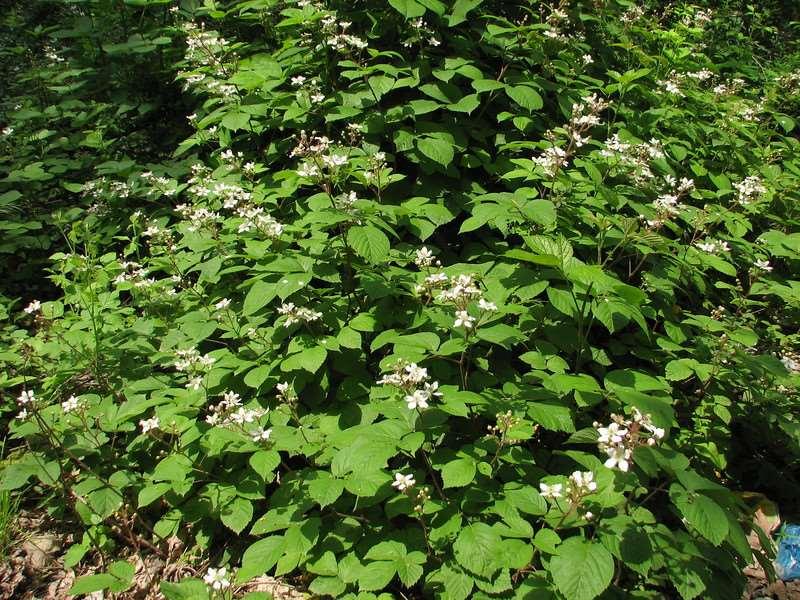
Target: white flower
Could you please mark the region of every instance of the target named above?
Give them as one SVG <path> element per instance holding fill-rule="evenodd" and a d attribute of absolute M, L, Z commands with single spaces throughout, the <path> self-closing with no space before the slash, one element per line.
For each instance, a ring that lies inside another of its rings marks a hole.
<path fill-rule="evenodd" d="M 399 490 L 397 491 L 403 492 L 413 487 L 416 483 L 413 475 L 404 475 L 400 473 L 395 473 L 395 480 L 391 485 Z"/>
<path fill-rule="evenodd" d="M 422 247 L 416 251 L 416 257 L 414 262 L 418 266 L 422 268 L 431 266 L 433 264 L 434 256 L 431 250 L 426 247 Z"/>
<path fill-rule="evenodd" d="M 758 259 L 754 261 L 754 266 L 758 269 L 767 272 L 772 272 L 773 268 L 770 264 L 769 260 L 763 259 Z"/>
<path fill-rule="evenodd" d="M 215 304 L 215 308 L 218 310 L 222 310 L 226 309 L 230 306 L 231 302 L 229 298 L 224 298 Z"/>
<path fill-rule="evenodd" d="M 189 379 L 185 387 L 187 389 L 196 391 L 202 388 L 203 382 L 203 376 L 196 376 Z"/>
<path fill-rule="evenodd" d="M 332 154 L 328 155 L 322 156 L 322 160 L 325 165 L 329 168 L 333 169 L 347 164 L 348 160 L 347 156 L 339 154 Z"/>
<path fill-rule="evenodd" d="M 302 86 L 305 82 L 307 77 L 300 75 L 296 76 L 291 78 L 291 84 L 296 87 Z"/>
<path fill-rule="evenodd" d="M 613 447 L 609 447 L 606 451 L 609 457 L 605 462 L 604 465 L 609 468 L 619 468 L 622 472 L 628 472 L 630 464 L 629 462 L 632 455 L 631 451 L 623 447 L 615 446 Z"/>
<path fill-rule="evenodd" d="M 76 410 L 79 408 L 80 403 L 79 399 L 75 396 L 71 395 L 67 400 L 61 403 L 62 410 L 66 414 Z"/>
<path fill-rule="evenodd" d="M 159 417 L 154 417 L 150 419 L 140 420 L 139 423 L 143 434 L 145 434 L 152 430 L 157 429 L 160 427 Z"/>
<path fill-rule="evenodd" d="M 269 429 L 260 429 L 255 431 L 251 433 L 251 437 L 253 441 L 257 443 L 262 442 L 269 440 L 273 429 Z"/>
<path fill-rule="evenodd" d="M 26 409 L 22 409 L 17 415 L 15 418 L 19 420 L 26 420 L 28 416 L 28 413 Z"/>
<path fill-rule="evenodd" d="M 414 410 L 418 408 L 425 409 L 429 407 L 428 401 L 430 397 L 428 393 L 424 390 L 419 389 L 415 391 L 410 395 L 405 395 L 405 401 L 409 410 Z"/>
<path fill-rule="evenodd" d="M 38 312 L 41 308 L 41 304 L 39 300 L 33 300 L 23 311 L 28 314 L 32 314 Z"/>
<path fill-rule="evenodd" d="M 318 92 L 311 94 L 310 99 L 312 103 L 317 104 L 322 102 L 326 99 L 325 98 L 324 94 Z"/>
<path fill-rule="evenodd" d="M 608 444 L 612 445 L 621 443 L 628 433 L 627 429 L 623 428 L 619 424 L 612 422 L 608 427 L 604 428 L 602 427 L 598 428 L 599 437 L 598 442 L 602 444 Z"/>
<path fill-rule="evenodd" d="M 218 569 L 209 568 L 206 574 L 203 578 L 204 582 L 215 590 L 220 591 L 229 588 L 231 584 L 227 574 L 226 568 L 222 567 Z"/>
<path fill-rule="evenodd" d="M 582 57 L 582 61 L 584 65 L 588 65 L 593 63 L 595 62 L 593 58 L 590 54 L 584 54 Z"/>
<path fill-rule="evenodd" d="M 593 479 L 594 475 L 591 471 L 586 472 L 574 471 L 570 477 L 570 481 L 573 492 L 579 495 L 585 495 L 596 490 L 597 488 L 597 484 Z"/>
<path fill-rule="evenodd" d="M 479 308 L 484 311 L 493 312 L 497 311 L 498 309 L 495 303 L 486 301 L 482 297 L 478 303 Z"/>
<path fill-rule="evenodd" d="M 300 167 L 297 172 L 298 176 L 307 178 L 311 178 L 319 176 L 320 172 L 318 166 L 308 163 L 303 163 Z"/>
<path fill-rule="evenodd" d="M 462 326 L 466 329 L 470 329 L 473 327 L 476 320 L 474 317 L 470 316 L 468 312 L 464 310 L 460 310 L 455 312 L 456 318 L 454 322 L 454 327 L 460 327 Z"/>
<path fill-rule="evenodd" d="M 34 403 L 36 399 L 34 393 L 35 392 L 24 390 L 17 399 L 17 400 L 20 405 L 25 405 Z"/>
<path fill-rule="evenodd" d="M 550 485 L 543 483 L 539 484 L 540 489 L 540 493 L 542 497 L 547 498 L 554 499 L 562 497 L 562 493 L 563 485 L 559 483 L 557 484 Z"/>
<path fill-rule="evenodd" d="M 231 391 L 226 391 L 223 395 L 223 402 L 226 409 L 228 409 L 241 406 L 241 398 L 239 394 L 235 392 Z"/>

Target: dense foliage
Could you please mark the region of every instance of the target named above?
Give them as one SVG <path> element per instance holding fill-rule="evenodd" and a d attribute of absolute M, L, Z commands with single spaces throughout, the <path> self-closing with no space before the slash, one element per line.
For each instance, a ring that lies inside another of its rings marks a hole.
<path fill-rule="evenodd" d="M 232 597 L 238 585 L 267 573 L 287 578 L 316 595 L 343 598 L 464 598 L 740 597 L 743 566 L 770 557 L 750 550 L 751 516 L 743 492 L 763 492 L 795 511 L 800 487 L 800 335 L 797 330 L 800 301 L 800 162 L 794 114 L 800 105 L 800 66 L 789 3 L 644 6 L 625 0 L 382 0 L 370 2 L 295 0 L 40 0 L 16 4 L 3 17 L 0 74 L 8 83 L 0 105 L 0 312 L 2 409 L 8 432 L 1 486 L 81 531 L 63 559 L 69 568 L 102 560 L 108 571 L 79 579 L 72 592 L 128 589 L 134 574 L 131 552 L 161 554 L 177 536 L 198 577 L 159 584 L 166 599 Z"/>

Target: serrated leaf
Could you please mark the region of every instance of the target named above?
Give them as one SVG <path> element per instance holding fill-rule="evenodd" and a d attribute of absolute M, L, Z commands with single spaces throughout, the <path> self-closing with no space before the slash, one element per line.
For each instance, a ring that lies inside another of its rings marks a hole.
<path fill-rule="evenodd" d="M 249 546 L 242 556 L 242 562 L 241 567 L 236 574 L 236 579 L 237 583 L 243 583 L 253 578 L 264 574 L 274 567 L 277 562 L 284 552 L 285 544 L 282 536 L 271 536 L 261 539 Z"/>
<path fill-rule="evenodd" d="M 543 107 L 543 100 L 539 93 L 531 87 L 526 85 L 507 85 L 505 89 L 508 96 L 518 104 L 529 111 L 533 112 Z"/>
<path fill-rule="evenodd" d="M 327 352 L 326 348 L 320 345 L 311 347 L 289 357 L 281 363 L 281 371 L 288 372 L 298 370 L 304 370 L 314 374 L 321 368 L 325 361 L 327 356 Z"/>
<path fill-rule="evenodd" d="M 481 4 L 484 0 L 456 0 L 453 6 L 453 10 L 448 20 L 448 25 L 452 27 L 460 24 L 467 20 L 467 14 L 472 10 Z"/>
<path fill-rule="evenodd" d="M 673 501 L 690 527 L 713 544 L 719 546 L 728 534 L 728 521 L 724 509 L 710 498 L 702 494 L 680 492 L 673 497 Z"/>
<path fill-rule="evenodd" d="M 454 156 L 454 147 L 448 142 L 438 138 L 422 138 L 417 140 L 417 146 L 419 150 L 423 155 L 432 160 L 445 167 L 452 163 Z"/>
<path fill-rule="evenodd" d="M 389 0 L 390 5 L 408 20 L 414 18 L 424 15 L 426 8 L 414 0 Z"/>
<path fill-rule="evenodd" d="M 238 534 L 250 523 L 253 515 L 253 507 L 250 501 L 240 497 L 236 497 L 233 501 L 226 503 L 223 507 L 220 514 L 221 520 L 226 526 Z"/>
<path fill-rule="evenodd" d="M 475 477 L 477 468 L 475 460 L 471 458 L 460 458 L 446 464 L 441 468 L 441 473 L 444 484 L 443 488 L 458 487 L 463 487 L 473 482 Z"/>
<path fill-rule="evenodd" d="M 610 584 L 614 573 L 614 564 L 613 557 L 602 545 L 588 541 L 580 537 L 574 536 L 569 538 L 558 546 L 558 553 L 550 560 L 550 572 L 556 586 L 563 596 L 572 600 L 591 600 L 601 594 Z"/>
<path fill-rule="evenodd" d="M 454 555 L 459 564 L 468 571 L 485 578 L 490 579 L 502 566 L 500 560 L 502 556 L 502 540 L 499 534 L 490 526 L 484 523 L 476 523 L 463 528 L 453 546 Z"/>
<path fill-rule="evenodd" d="M 245 297 L 243 305 L 243 313 L 246 315 L 252 315 L 267 304 L 276 297 L 277 291 L 275 283 L 259 280 L 253 284 Z"/>
<path fill-rule="evenodd" d="M 384 589 L 394 577 L 396 572 L 395 563 L 391 561 L 375 561 L 364 565 L 358 578 L 359 590 L 364 591 L 374 591 Z"/>
<path fill-rule="evenodd" d="M 382 231 L 375 227 L 371 226 L 357 226 L 349 229 L 347 235 L 348 244 L 354 249 L 357 254 L 372 264 L 377 264 L 383 262 L 387 258 L 390 248 L 390 243 L 388 238 Z"/>

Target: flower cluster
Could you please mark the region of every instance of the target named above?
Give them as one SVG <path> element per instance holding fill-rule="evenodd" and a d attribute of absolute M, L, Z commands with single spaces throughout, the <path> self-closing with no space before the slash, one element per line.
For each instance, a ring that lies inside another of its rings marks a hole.
<path fill-rule="evenodd" d="M 420 367 L 415 363 L 407 363 L 401 360 L 396 366 L 394 372 L 384 376 L 376 382 L 380 385 L 389 385 L 399 388 L 404 394 L 404 399 L 409 410 L 425 409 L 429 407 L 429 401 L 437 397 L 442 397 L 441 393 L 437 391 L 439 386 L 438 382 L 431 382 L 426 368 Z"/>
<path fill-rule="evenodd" d="M 379 151 L 369 157 L 369 163 L 368 168 L 363 171 L 363 175 L 366 182 L 369 184 L 373 182 L 379 189 L 381 186 L 381 174 L 386 165 L 386 154 Z"/>
<path fill-rule="evenodd" d="M 173 366 L 180 372 L 186 372 L 191 376 L 186 385 L 187 389 L 198 390 L 202 387 L 203 381 L 203 376 L 217 360 L 207 354 L 202 355 L 195 349 L 189 349 L 185 350 L 177 350 L 176 355 L 177 359 Z"/>
<path fill-rule="evenodd" d="M 36 405 L 37 400 L 33 391 L 23 390 L 17 399 L 17 403 L 20 408 L 20 410 L 15 419 L 23 420 L 27 419 L 29 415 L 29 410 L 34 409 Z"/>
<path fill-rule="evenodd" d="M 685 93 L 683 92 L 682 87 L 686 80 L 686 75 L 673 71 L 669 73 L 666 79 L 656 81 L 658 86 L 668 93 L 672 94 L 679 97 L 685 97 Z"/>
<path fill-rule="evenodd" d="M 244 430 L 245 426 L 255 423 L 269 411 L 260 407 L 250 408 L 243 406 L 240 395 L 235 392 L 227 391 L 223 394 L 223 398 L 218 404 L 209 406 L 210 411 L 205 420 L 210 426 L 237 427 L 241 429 L 257 442 L 270 440 L 271 429 L 258 428 L 252 431 Z"/>
<path fill-rule="evenodd" d="M 237 208 L 236 213 L 242 220 L 238 227 L 238 233 L 244 233 L 253 230 L 257 231 L 265 237 L 271 239 L 277 239 L 283 232 L 283 225 L 264 211 L 263 207 L 252 205 L 245 205 Z"/>
<path fill-rule="evenodd" d="M 328 15 L 321 20 L 323 34 L 325 37 L 325 45 L 341 53 L 346 53 L 352 50 L 362 50 L 368 47 L 367 42 L 357 36 L 347 33 L 353 23 L 345 21 L 337 21 L 336 17 L 332 15 Z"/>
<path fill-rule="evenodd" d="M 551 177 L 555 177 L 558 172 L 567 164 L 569 158 L 565 150 L 556 146 L 547 147 L 539 156 L 533 158 L 533 162 L 541 167 L 547 176 Z"/>
<path fill-rule="evenodd" d="M 628 25 L 632 24 L 639 20 L 643 17 L 645 13 L 643 8 L 639 6 L 633 5 L 626 10 L 621 16 L 620 19 L 623 24 Z"/>
<path fill-rule="evenodd" d="M 605 158 L 612 158 L 616 160 L 614 167 L 621 166 L 629 170 L 632 178 L 636 183 L 643 184 L 654 179 L 655 175 L 651 168 L 651 161 L 665 157 L 661 142 L 653 137 L 650 141 L 635 144 L 622 141 L 616 132 L 612 137 L 606 140 L 604 149 L 600 151 L 600 155 Z"/>
<path fill-rule="evenodd" d="M 441 267 L 441 262 L 435 259 L 433 252 L 426 247 L 423 247 L 417 250 L 416 249 L 414 263 L 420 268 L 429 268 L 434 266 Z"/>
<path fill-rule="evenodd" d="M 455 308 L 455 314 L 454 327 L 462 327 L 467 330 L 473 330 L 479 319 L 471 315 L 468 309 L 471 303 L 476 301 L 482 317 L 487 314 L 498 310 L 497 305 L 484 299 L 475 279 L 472 275 L 464 274 L 451 278 L 442 272 L 435 272 L 427 275 L 422 282 L 415 287 L 415 292 L 425 297 L 435 297 L 438 302 L 450 304 Z M 422 268 L 428 268 L 434 264 L 433 254 L 424 246 L 416 252 L 415 263 Z M 441 266 L 440 262 L 436 261 L 436 266 Z M 436 290 L 441 290 L 438 294 L 434 295 Z"/>
<path fill-rule="evenodd" d="M 412 490 L 417 483 L 412 474 L 407 475 L 397 472 L 394 476 L 395 478 L 391 485 L 400 492 L 412 498 Z M 414 511 L 421 515 L 424 509 L 424 505 L 430 498 L 430 489 L 426 486 L 419 490 L 414 499 L 415 502 Z"/>
<path fill-rule="evenodd" d="M 152 171 L 146 171 L 141 174 L 142 180 L 152 187 L 147 192 L 147 196 L 174 196 L 178 191 L 176 183 L 167 177 L 155 175 Z"/>
<path fill-rule="evenodd" d="M 792 352 L 784 352 L 780 360 L 783 365 L 790 373 L 795 374 L 800 374 L 800 354 Z"/>
<path fill-rule="evenodd" d="M 600 115 L 610 104 L 596 94 L 592 94 L 581 98 L 580 102 L 573 104 L 570 121 L 564 127 L 569 140 L 566 149 L 559 147 L 555 145 L 556 135 L 551 131 L 546 132 L 545 137 L 551 140 L 554 144 L 544 150 L 541 155 L 533 158 L 533 162 L 542 168 L 548 177 L 554 178 L 562 168 L 568 164 L 569 159 L 577 148 L 584 146 L 590 139 L 589 131 L 602 123 Z"/>
<path fill-rule="evenodd" d="M 758 200 L 767 190 L 759 176 L 748 176 L 743 181 L 732 184 L 736 191 L 736 202 L 744 206 Z"/>
<path fill-rule="evenodd" d="M 319 320 L 323 315 L 322 313 L 303 307 L 299 307 L 292 303 L 283 303 L 277 310 L 280 315 L 286 316 L 286 320 L 284 323 L 284 327 L 288 328 L 294 324 L 299 323 L 306 323 Z"/>
<path fill-rule="evenodd" d="M 149 419 L 144 419 L 139 421 L 139 424 L 142 431 L 142 434 L 146 434 L 151 431 L 160 429 L 160 419 L 156 416 Z"/>
<path fill-rule="evenodd" d="M 435 37 L 435 32 L 421 17 L 410 22 L 412 30 L 411 36 L 403 42 L 403 46 L 408 48 L 416 43 L 420 44 L 425 43 L 433 47 L 438 47 L 441 43 L 439 39 Z"/>
<path fill-rule="evenodd" d="M 678 214 L 681 208 L 680 199 L 687 194 L 694 190 L 695 185 L 693 180 L 685 177 L 678 180 L 670 175 L 664 176 L 665 187 L 664 191 L 653 201 L 653 206 L 656 212 L 655 217 L 646 221 L 648 227 L 654 229 L 660 228 L 672 217 Z"/>
<path fill-rule="evenodd" d="M 292 87 L 297 88 L 297 97 L 299 99 L 306 95 L 310 104 L 319 104 L 325 100 L 325 95 L 322 93 L 319 79 L 314 78 L 310 79 L 302 75 L 295 75 L 290 80 Z"/>
<path fill-rule="evenodd" d="M 33 300 L 22 310 L 27 314 L 35 314 L 41 310 L 41 302 L 38 300 Z"/>
<path fill-rule="evenodd" d="M 711 254 L 717 254 L 721 252 L 730 252 L 731 249 L 727 241 L 708 239 L 695 244 L 698 249 Z"/>
<path fill-rule="evenodd" d="M 569 23 L 569 17 L 564 9 L 567 2 L 561 1 L 558 7 L 552 8 L 545 21 L 546 27 L 543 32 L 544 36 L 550 39 L 565 42 L 570 40 L 569 34 L 565 33 L 564 29 Z"/>
<path fill-rule="evenodd" d="M 73 412 L 81 411 L 85 409 L 85 405 L 80 399 L 73 395 L 71 395 L 67 400 L 62 402 L 61 405 L 62 411 L 66 414 Z"/>
<path fill-rule="evenodd" d="M 719 83 L 712 89 L 713 93 L 718 96 L 727 96 L 734 95 L 744 87 L 746 83 L 743 79 L 735 78 L 726 83 Z"/>
<path fill-rule="evenodd" d="M 768 273 L 773 271 L 773 267 L 768 259 L 756 259 L 753 264 L 753 267 L 758 271 Z"/>
<path fill-rule="evenodd" d="M 145 288 L 157 284 L 156 279 L 147 277 L 148 271 L 140 263 L 133 261 L 121 261 L 120 265 L 122 272 L 115 277 L 114 282 L 117 285 L 124 283 L 130 283 L 137 288 Z"/>
<path fill-rule="evenodd" d="M 297 144 L 289 156 L 298 157 L 309 159 L 302 164 L 297 172 L 300 177 L 309 178 L 320 177 L 325 169 L 332 173 L 349 162 L 348 156 L 339 152 L 332 150 L 332 141 L 325 136 L 308 135 L 302 130 Z"/>
<path fill-rule="evenodd" d="M 190 232 L 197 232 L 203 229 L 212 229 L 220 219 L 219 214 L 206 208 L 192 205 L 180 204 L 175 207 L 176 212 L 184 219 L 188 222 L 187 230 Z"/>
<path fill-rule="evenodd" d="M 218 569 L 209 567 L 202 580 L 215 591 L 221 591 L 231 587 L 231 582 L 227 572 L 226 568 L 222 567 Z"/>
<path fill-rule="evenodd" d="M 607 468 L 617 468 L 623 471 L 629 471 L 634 449 L 642 445 L 653 446 L 665 437 L 665 430 L 654 425 L 649 414 L 642 414 L 635 406 L 632 410 L 632 419 L 626 420 L 623 416 L 611 414 L 611 423 L 607 426 L 602 426 L 595 421 L 594 426 L 599 435 L 597 447 L 609 457 L 604 463 Z"/>
<path fill-rule="evenodd" d="M 558 483 L 553 484 L 539 483 L 541 497 L 558 502 L 559 499 L 566 499 L 568 504 L 567 513 L 577 509 L 585 519 L 590 520 L 594 516 L 590 511 L 586 510 L 582 506 L 586 497 L 597 490 L 597 485 L 595 481 L 593 472 L 589 471 L 585 472 L 575 471 L 568 478 L 566 484 Z"/>

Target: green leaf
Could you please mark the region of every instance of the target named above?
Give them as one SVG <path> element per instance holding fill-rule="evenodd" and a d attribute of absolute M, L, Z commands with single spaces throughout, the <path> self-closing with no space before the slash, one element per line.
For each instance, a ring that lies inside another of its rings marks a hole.
<path fill-rule="evenodd" d="M 236 583 L 243 583 L 255 577 L 263 575 L 273 568 L 283 554 L 285 548 L 285 544 L 283 536 L 271 536 L 261 539 L 249 546 L 242 556 L 242 564 L 236 575 Z"/>
<path fill-rule="evenodd" d="M 456 103 L 447 105 L 448 110 L 455 112 L 462 112 L 470 114 L 477 108 L 480 106 L 480 100 L 477 94 L 465 95 Z"/>
<path fill-rule="evenodd" d="M 456 487 L 463 487 L 473 482 L 476 474 L 476 463 L 474 459 L 470 458 L 462 458 L 450 462 L 444 465 L 441 470 L 442 477 L 444 484 L 443 488 Z"/>
<path fill-rule="evenodd" d="M 320 345 L 306 349 L 285 359 L 281 364 L 281 371 L 288 372 L 298 370 L 304 370 L 313 373 L 317 373 L 326 360 L 327 354 L 326 348 Z"/>
<path fill-rule="evenodd" d="M 349 229 L 347 233 L 347 241 L 357 254 L 372 264 L 378 264 L 384 262 L 388 255 L 390 248 L 390 243 L 388 238 L 382 231 L 375 227 L 371 226 L 357 226 Z"/>
<path fill-rule="evenodd" d="M 171 484 L 167 483 L 155 483 L 157 484 L 146 485 L 139 491 L 138 498 L 138 507 L 141 508 L 146 507 L 156 500 L 162 497 L 167 491 L 171 489 Z"/>
<path fill-rule="evenodd" d="M 680 491 L 672 497 L 674 503 L 687 523 L 702 536 L 716 546 L 720 545 L 726 538 L 729 530 L 727 517 L 723 508 L 706 495 L 694 493 L 685 493 Z"/>
<path fill-rule="evenodd" d="M 244 315 L 252 315 L 273 300 L 277 294 L 276 283 L 259 280 L 253 284 L 245 297 L 243 305 L 243 311 Z"/>
<path fill-rule="evenodd" d="M 135 572 L 134 566 L 125 561 L 116 561 L 109 566 L 108 573 L 97 574 L 84 576 L 77 579 L 68 593 L 72 595 L 90 594 L 99 591 L 107 589 L 112 592 L 117 593 L 121 592 L 127 589 L 131 586 Z"/>
<path fill-rule="evenodd" d="M 437 598 L 444 600 L 466 600 L 470 595 L 474 586 L 473 577 L 446 564 L 433 572 L 427 580 L 433 584 L 437 584 Z"/>
<path fill-rule="evenodd" d="M 165 481 L 180 482 L 185 480 L 192 470 L 193 464 L 189 458 L 180 454 L 171 454 L 156 465 L 151 478 L 156 481 Z"/>
<path fill-rule="evenodd" d="M 507 85 L 505 89 L 507 95 L 519 105 L 531 112 L 541 109 L 543 106 L 543 100 L 539 93 L 531 87 L 526 85 Z"/>
<path fill-rule="evenodd" d="M 209 596 L 209 588 L 202 580 L 196 579 L 187 579 L 177 583 L 161 582 L 160 589 L 167 600 L 207 600 Z"/>
<path fill-rule="evenodd" d="M 389 0 L 389 4 L 402 15 L 403 15 L 406 20 L 416 18 L 424 15 L 426 8 L 413 0 Z"/>
<path fill-rule="evenodd" d="M 467 20 L 467 13 L 469 12 L 481 4 L 484 0 L 456 0 L 453 6 L 452 14 L 449 15 L 448 24 L 451 27 L 455 26 Z"/>
<path fill-rule="evenodd" d="M 502 323 L 497 325 L 479 327 L 477 331 L 477 338 L 503 347 L 509 349 L 515 344 L 523 341 L 526 337 L 516 328 Z"/>
<path fill-rule="evenodd" d="M 358 579 L 359 589 L 362 591 L 374 591 L 384 589 L 394 577 L 396 570 L 394 562 L 390 561 L 377 561 L 365 564 L 362 569 Z"/>
<path fill-rule="evenodd" d="M 614 573 L 614 560 L 610 553 L 600 544 L 591 542 L 577 536 L 573 536 L 564 541 L 558 548 L 558 552 L 550 561 L 550 572 L 556 586 L 563 596 L 571 600 L 591 600 L 601 594 L 610 584 Z"/>
<path fill-rule="evenodd" d="M 319 503 L 321 507 L 328 506 L 337 500 L 341 495 L 344 490 L 344 482 L 329 476 L 310 481 L 308 485 L 310 495 L 312 499 Z"/>
<path fill-rule="evenodd" d="M 450 143 L 442 139 L 426 137 L 417 140 L 417 146 L 419 150 L 423 155 L 432 160 L 445 167 L 452 163 L 454 156 L 454 148 Z"/>
<path fill-rule="evenodd" d="M 468 571 L 485 578 L 490 579 L 502 566 L 501 561 L 503 553 L 501 537 L 492 527 L 484 523 L 475 523 L 462 529 L 453 546 L 454 555 L 459 564 Z"/>
<path fill-rule="evenodd" d="M 234 500 L 226 504 L 221 511 L 221 520 L 226 526 L 238 534 L 248 525 L 252 518 L 253 514 L 253 507 L 250 501 L 236 496 Z"/>

